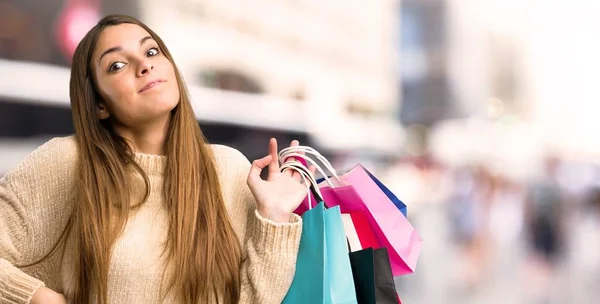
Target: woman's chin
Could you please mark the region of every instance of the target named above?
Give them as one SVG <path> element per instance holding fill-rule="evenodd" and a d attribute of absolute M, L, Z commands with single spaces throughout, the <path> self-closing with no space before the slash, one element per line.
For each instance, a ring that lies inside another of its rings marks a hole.
<path fill-rule="evenodd" d="M 177 106 L 179 102 L 176 100 L 173 101 L 171 98 L 167 99 L 162 98 L 164 99 L 159 99 L 155 100 L 155 105 L 154 110 L 158 116 L 159 115 L 166 114 L 172 112 Z"/>

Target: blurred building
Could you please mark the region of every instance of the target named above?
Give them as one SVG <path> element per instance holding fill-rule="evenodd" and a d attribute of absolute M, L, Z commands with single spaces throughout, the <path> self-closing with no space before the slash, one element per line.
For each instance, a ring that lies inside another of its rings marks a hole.
<path fill-rule="evenodd" d="M 595 17 L 600 10 L 597 1 L 581 0 L 569 2 L 552 2 L 505 0 L 402 0 L 400 14 L 402 34 L 400 67 L 402 94 L 401 120 L 407 127 L 407 150 L 417 154 L 425 149 L 448 164 L 484 163 L 502 170 L 514 170 L 513 174 L 522 177 L 536 173 L 545 154 L 596 162 L 600 153 L 600 146 L 594 136 L 600 128 L 599 120 L 594 118 L 598 110 L 598 90 L 594 80 L 600 65 L 597 54 L 600 46 L 593 37 L 599 22 Z M 420 142 L 422 147 L 412 148 L 414 142 Z"/>
<path fill-rule="evenodd" d="M 446 30 L 449 18 L 446 1 L 440 0 L 430 0 L 426 1 L 414 0 L 402 0 L 399 12 L 400 28 L 399 51 L 400 63 L 398 67 L 402 97 L 402 105 L 400 113 L 400 119 L 404 125 L 417 125 L 430 126 L 442 120 L 452 117 L 457 108 L 452 93 L 448 65 L 449 57 L 448 34 Z"/>
<path fill-rule="evenodd" d="M 398 122 L 400 99 L 398 95 L 396 39 L 398 30 L 398 1 L 392 0 L 380 1 L 367 5 L 359 1 L 301 1 L 285 2 L 270 0 L 253 1 L 225 0 L 218 1 L 196 0 L 155 1 L 79 0 L 56 0 L 48 1 L 21 0 L 0 2 L 0 146 L 4 155 L 13 155 L 4 167 L 9 167 L 27 151 L 40 144 L 49 137 L 71 133 L 68 87 L 70 57 L 79 40 L 104 14 L 117 13 L 132 15 L 146 23 L 165 40 L 187 82 L 198 119 L 210 141 L 231 145 L 241 150 L 250 158 L 264 154 L 267 137 L 274 136 L 283 140 L 297 138 L 330 154 L 359 154 L 368 157 L 396 157 L 401 153 L 404 133 Z M 27 138 L 33 138 L 29 144 L 15 144 Z"/>
<path fill-rule="evenodd" d="M 250 1 L 231 0 L 213 1 L 204 0 L 200 1 L 179 0 L 140 6 L 140 16 L 164 37 L 189 82 L 228 91 L 239 91 L 251 93 L 263 93 L 276 99 L 274 106 L 261 108 L 266 114 L 255 113 L 247 120 L 259 122 L 280 119 L 276 126 L 285 129 L 293 126 L 312 135 L 317 145 L 338 149 L 382 150 L 392 154 L 400 152 L 402 133 L 396 122 L 398 107 L 398 91 L 394 68 L 396 59 L 395 38 L 398 30 L 396 10 L 399 4 L 394 0 L 379 1 L 365 5 L 360 1 L 278 1 L 272 0 Z M 257 108 L 252 102 L 246 102 L 248 113 Z"/>
<path fill-rule="evenodd" d="M 529 43 L 527 19 L 535 5 L 529 2 L 489 0 L 478 1 L 429 0 L 425 1 L 401 0 L 402 41 L 401 46 L 402 103 L 401 120 L 407 127 L 407 149 L 410 154 L 431 153 L 437 159 L 449 165 L 486 164 L 500 170 L 513 170 L 503 173 L 521 177 L 536 169 L 531 159 L 540 159 L 541 140 L 536 137 L 534 115 L 536 110 L 532 102 L 536 97 L 529 80 L 530 67 L 526 50 Z"/>
<path fill-rule="evenodd" d="M 238 90 L 237 85 L 219 81 L 219 75 L 235 73 L 251 79 L 257 84 L 256 90 L 280 97 L 303 99 L 315 99 L 325 95 L 332 103 L 342 104 L 341 109 L 369 114 L 383 114 L 396 110 L 396 90 L 394 78 L 394 34 L 397 30 L 395 16 L 396 0 L 379 1 L 366 5 L 361 1 L 289 1 L 263 0 L 257 1 L 223 0 L 219 1 L 197 0 L 159 1 L 152 5 L 140 6 L 140 16 L 162 35 L 166 37 L 167 42 L 189 77 L 220 88 Z"/>

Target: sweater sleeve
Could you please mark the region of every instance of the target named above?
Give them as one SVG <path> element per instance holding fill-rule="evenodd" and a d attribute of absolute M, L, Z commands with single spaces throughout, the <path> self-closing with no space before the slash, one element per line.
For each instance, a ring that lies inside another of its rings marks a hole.
<path fill-rule="evenodd" d="M 234 195 L 225 194 L 235 206 L 230 206 L 230 216 L 242 243 L 243 256 L 241 275 L 242 284 L 241 288 L 240 303 L 248 304 L 261 303 L 259 304 L 281 303 L 291 285 L 294 276 L 297 257 L 302 228 L 302 219 L 297 215 L 293 214 L 288 223 L 276 223 L 268 219 L 263 218 L 256 210 L 256 202 L 247 184 L 247 178 L 251 165 L 247 158 L 237 150 L 229 148 L 227 152 L 220 150 L 221 154 L 228 154 L 225 169 L 229 171 L 226 175 L 233 176 L 228 182 L 227 191 L 232 191 Z"/>
<path fill-rule="evenodd" d="M 36 271 L 35 276 L 15 266 L 24 265 L 35 262 L 48 253 L 60 235 L 66 224 L 68 213 L 65 202 L 68 201 L 70 193 L 69 189 L 73 180 L 75 145 L 73 138 L 56 138 L 44 144 L 29 155 L 22 162 L 0 179 L 0 303 L 29 303 L 36 290 L 45 285 L 40 278 L 46 277 L 42 270 Z"/>
<path fill-rule="evenodd" d="M 248 238 L 244 247 L 242 270 L 242 283 L 240 303 L 281 303 L 291 285 L 294 275 L 302 224 L 300 216 L 292 215 L 289 223 L 276 223 L 261 217 L 255 209 L 248 217 Z"/>

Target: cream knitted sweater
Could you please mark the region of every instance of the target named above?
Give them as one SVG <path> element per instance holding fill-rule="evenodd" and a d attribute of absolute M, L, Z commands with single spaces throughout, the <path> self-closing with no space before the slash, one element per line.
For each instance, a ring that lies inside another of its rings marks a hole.
<path fill-rule="evenodd" d="M 0 179 L 0 303 L 28 303 L 36 290 L 43 285 L 68 296 L 74 276 L 68 250 L 61 262 L 59 253 L 40 264 L 19 270 L 15 265 L 25 265 L 40 258 L 48 252 L 59 237 L 65 226 L 73 203 L 73 190 L 76 174 L 77 150 L 74 136 L 52 139 L 32 153 L 13 170 Z M 224 199 L 231 221 L 243 247 L 241 303 L 280 303 L 287 292 L 293 278 L 302 226 L 301 219 L 294 214 L 289 223 L 279 224 L 263 218 L 256 212 L 254 199 L 246 184 L 247 175 L 250 168 L 249 162 L 239 151 L 225 146 L 213 145 Z M 166 156 L 136 154 L 135 159 L 148 175 L 151 184 L 150 197 L 140 210 L 132 214 L 123 232 L 114 245 L 108 280 L 108 291 L 109 303 L 159 303 L 161 280 L 165 271 L 166 262 L 161 256 L 166 238 L 168 215 L 162 200 L 163 177 L 166 161 Z M 173 302 L 171 293 L 165 302 Z M 141 192 L 143 183 L 139 183 Z"/>

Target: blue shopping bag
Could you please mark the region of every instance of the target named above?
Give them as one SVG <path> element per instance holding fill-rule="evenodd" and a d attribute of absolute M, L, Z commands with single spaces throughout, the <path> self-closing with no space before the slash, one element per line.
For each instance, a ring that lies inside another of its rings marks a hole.
<path fill-rule="evenodd" d="M 330 303 L 343 304 L 357 303 L 357 299 L 352 270 L 347 244 L 347 240 L 339 205 L 325 210 L 325 225 L 326 245 L 325 247 L 326 253 L 325 257 L 326 281 L 329 281 L 329 289 L 332 301 Z"/>
<path fill-rule="evenodd" d="M 349 304 L 357 303 L 356 294 L 343 224 L 339 207 L 325 209 L 325 204 L 322 202 L 302 215 L 303 226 L 296 266 L 296 270 L 292 284 L 282 303 Z"/>

